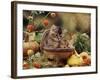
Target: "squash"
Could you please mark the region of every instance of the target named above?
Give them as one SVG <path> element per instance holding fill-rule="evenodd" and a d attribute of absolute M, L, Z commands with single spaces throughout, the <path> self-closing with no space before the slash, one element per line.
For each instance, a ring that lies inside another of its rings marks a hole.
<path fill-rule="evenodd" d="M 82 57 L 78 56 L 74 54 L 68 59 L 67 64 L 71 66 L 81 66 L 83 61 Z"/>

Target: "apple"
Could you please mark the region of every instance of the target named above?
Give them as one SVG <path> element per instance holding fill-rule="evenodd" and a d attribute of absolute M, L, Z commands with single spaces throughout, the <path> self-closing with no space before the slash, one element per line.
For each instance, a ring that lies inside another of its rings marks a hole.
<path fill-rule="evenodd" d="M 27 27 L 27 31 L 30 32 L 34 31 L 35 30 L 35 26 L 31 24 L 28 24 Z"/>

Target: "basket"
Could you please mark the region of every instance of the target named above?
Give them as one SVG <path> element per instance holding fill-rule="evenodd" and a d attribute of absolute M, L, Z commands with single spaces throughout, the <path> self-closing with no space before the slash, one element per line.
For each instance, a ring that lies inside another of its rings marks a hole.
<path fill-rule="evenodd" d="M 66 59 L 71 56 L 74 52 L 74 49 L 72 48 L 50 48 L 44 47 L 43 50 L 45 55 L 49 57 L 50 56 L 52 56 L 62 58 L 66 58 Z"/>

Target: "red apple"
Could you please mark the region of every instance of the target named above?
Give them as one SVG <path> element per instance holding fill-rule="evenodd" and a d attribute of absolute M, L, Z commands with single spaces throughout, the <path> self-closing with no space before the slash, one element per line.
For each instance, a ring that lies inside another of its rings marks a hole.
<path fill-rule="evenodd" d="M 34 31 L 35 30 L 35 26 L 31 24 L 27 25 L 27 31 L 30 32 Z"/>

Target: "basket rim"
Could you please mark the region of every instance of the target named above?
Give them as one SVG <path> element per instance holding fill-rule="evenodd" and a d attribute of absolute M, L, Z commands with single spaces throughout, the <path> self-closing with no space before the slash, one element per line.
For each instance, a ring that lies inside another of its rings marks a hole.
<path fill-rule="evenodd" d="M 56 52 L 54 51 L 59 52 L 67 52 L 65 51 L 69 52 L 74 51 L 74 48 L 50 48 L 44 47 L 43 49 L 46 51 L 51 51 Z"/>

